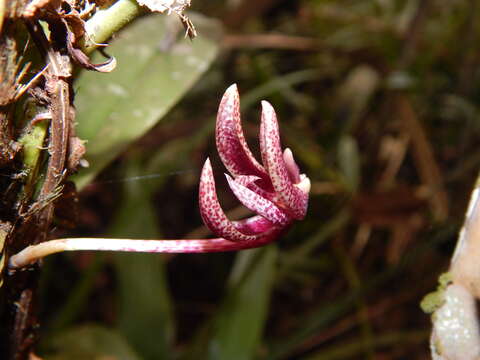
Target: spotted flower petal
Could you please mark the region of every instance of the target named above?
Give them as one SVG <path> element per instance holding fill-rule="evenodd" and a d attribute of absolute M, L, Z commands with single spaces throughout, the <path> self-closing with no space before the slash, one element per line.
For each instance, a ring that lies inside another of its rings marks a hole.
<path fill-rule="evenodd" d="M 215 184 L 211 164 L 209 159 L 207 159 L 202 170 L 199 188 L 199 203 L 200 213 L 205 224 L 212 232 L 230 241 L 252 241 L 258 238 L 259 235 L 245 233 L 240 231 L 241 227 L 237 228 L 226 216 L 219 203 L 216 193 Z"/>
<path fill-rule="evenodd" d="M 262 197 L 275 203 L 278 201 L 278 197 L 276 195 L 273 191 L 274 190 L 270 191 L 264 190 L 258 183 L 262 180 L 256 176 L 241 175 L 235 177 L 235 182 L 243 186 L 248 188 L 256 193 Z"/>
<path fill-rule="evenodd" d="M 229 185 L 235 195 L 242 204 L 249 209 L 264 217 L 273 223 L 283 226 L 291 221 L 287 214 L 278 207 L 272 202 L 268 200 L 246 187 L 233 180 L 228 174 L 225 174 Z"/>
<path fill-rule="evenodd" d="M 260 131 L 260 147 L 263 166 L 256 161 L 248 147 L 241 126 L 239 108 L 239 96 L 236 86 L 232 85 L 225 93 L 221 101 L 217 117 L 216 136 L 218 151 L 225 166 L 233 176 L 226 175 L 230 188 L 242 204 L 259 215 L 239 222 L 233 222 L 229 220 L 221 208 L 215 193 L 215 184 L 209 159 L 205 164 L 202 173 L 200 184 L 200 212 L 205 223 L 214 233 L 231 241 L 255 241 L 264 236 L 277 236 L 283 231 L 296 219 L 302 219 L 305 215 L 307 208 L 310 185 L 308 178 L 300 172 L 290 149 L 286 149 L 282 152 L 277 118 L 272 106 L 266 101 L 262 101 L 262 111 Z"/>
<path fill-rule="evenodd" d="M 294 219 L 301 219 L 305 216 L 308 204 L 308 192 L 305 192 L 302 188 L 295 185 L 292 179 L 297 179 L 297 166 L 294 161 L 291 152 L 287 151 L 285 156 L 281 149 L 278 123 L 274 109 L 268 102 L 262 100 L 262 109 L 260 133 L 260 144 L 262 159 L 265 167 L 270 177 L 274 189 L 280 200 L 285 207 L 291 214 Z M 286 163 L 285 159 L 286 157 L 288 165 Z M 300 182 L 300 175 L 298 179 Z"/>
<path fill-rule="evenodd" d="M 234 83 L 225 92 L 220 103 L 217 115 L 216 130 L 216 143 L 218 152 L 221 159 L 226 168 L 233 176 L 244 175 L 252 175 L 257 176 L 265 182 L 264 186 L 269 186 L 269 177 L 262 165 L 258 163 L 249 149 L 244 136 L 240 118 L 240 102 L 237 87 Z"/>
<path fill-rule="evenodd" d="M 280 228 L 276 227 L 273 223 L 262 216 L 258 215 L 237 221 L 233 221 L 234 226 L 241 232 L 245 234 L 258 234 L 262 233 L 264 236 L 277 235 L 283 232 L 284 228 Z"/>

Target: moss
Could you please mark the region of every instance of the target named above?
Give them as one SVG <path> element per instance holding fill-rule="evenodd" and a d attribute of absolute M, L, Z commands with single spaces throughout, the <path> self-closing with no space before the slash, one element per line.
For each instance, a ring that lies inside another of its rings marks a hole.
<path fill-rule="evenodd" d="M 447 286 L 452 282 L 452 278 L 450 273 L 446 272 L 441 275 L 438 280 L 438 286 L 436 291 L 430 293 L 425 296 L 421 301 L 420 306 L 425 313 L 430 314 L 434 312 L 443 305 L 445 301 L 444 296 L 444 292 Z"/>

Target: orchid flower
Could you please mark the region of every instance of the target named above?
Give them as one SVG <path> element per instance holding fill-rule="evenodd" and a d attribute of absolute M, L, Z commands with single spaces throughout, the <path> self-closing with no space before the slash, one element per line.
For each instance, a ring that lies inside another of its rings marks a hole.
<path fill-rule="evenodd" d="M 11 269 L 23 267 L 49 254 L 64 251 L 89 250 L 170 253 L 198 253 L 232 251 L 260 247 L 277 239 L 294 221 L 304 219 L 307 210 L 310 181 L 306 175 L 301 174 L 289 148 L 282 152 L 278 124 L 274 108 L 266 101 L 262 101 L 262 107 L 260 131 L 260 149 L 263 165 L 256 160 L 247 145 L 241 125 L 239 96 L 236 85 L 232 85 L 226 91 L 220 103 L 216 124 L 216 144 L 221 160 L 231 175 L 226 174 L 227 181 L 232 191 L 241 203 L 257 215 L 238 221 L 229 221 L 218 201 L 212 167 L 209 159 L 206 160 L 201 173 L 199 189 L 199 208 L 204 223 L 219 238 L 207 239 L 156 240 L 89 238 L 70 238 L 53 240 L 30 246 L 10 258 L 9 265 Z"/>

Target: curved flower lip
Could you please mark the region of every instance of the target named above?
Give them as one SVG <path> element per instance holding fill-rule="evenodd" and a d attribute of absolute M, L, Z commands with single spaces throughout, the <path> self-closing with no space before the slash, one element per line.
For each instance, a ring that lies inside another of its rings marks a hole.
<path fill-rule="evenodd" d="M 248 147 L 242 129 L 240 115 L 240 102 L 237 88 L 234 83 L 225 91 L 219 106 L 216 127 L 216 142 L 219 155 L 223 163 L 232 176 L 226 174 L 227 181 L 234 194 L 242 204 L 259 215 L 239 222 L 230 221 L 220 206 L 215 190 L 215 183 L 209 158 L 205 163 L 200 180 L 199 197 L 200 212 L 206 226 L 214 233 L 230 241 L 257 241 L 266 237 L 278 236 L 295 220 L 304 218 L 307 210 L 310 182 L 306 175 L 301 174 L 290 149 L 281 150 L 278 121 L 273 107 L 267 101 L 262 101 L 262 109 L 260 131 L 260 149 L 263 165 L 257 161 Z"/>
<path fill-rule="evenodd" d="M 206 226 L 214 231 L 217 235 L 229 240 L 253 240 L 254 235 L 250 234 L 250 235 L 240 232 L 226 216 L 221 208 L 217 198 L 213 173 L 210 161 L 208 157 L 202 169 L 199 188 L 199 203 L 200 213 Z"/>
<path fill-rule="evenodd" d="M 274 224 L 285 225 L 290 221 L 289 217 L 279 208 L 272 202 L 234 180 L 227 174 L 225 174 L 229 185 L 235 195 L 244 206 L 262 216 Z"/>

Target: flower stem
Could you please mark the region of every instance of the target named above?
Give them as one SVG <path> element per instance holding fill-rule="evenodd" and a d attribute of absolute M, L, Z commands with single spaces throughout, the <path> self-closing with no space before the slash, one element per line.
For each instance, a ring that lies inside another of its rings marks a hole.
<path fill-rule="evenodd" d="M 158 240 L 119 239 L 103 238 L 70 238 L 47 241 L 36 245 L 29 246 L 10 258 L 9 265 L 10 269 L 22 268 L 48 255 L 65 251 L 110 251 L 133 252 L 162 253 L 205 253 L 234 251 L 259 247 L 266 245 L 275 239 L 275 236 L 267 236 L 251 241 L 230 241 L 223 238 L 205 239 Z"/>
<path fill-rule="evenodd" d="M 134 19 L 144 12 L 143 8 L 138 4 L 136 0 L 119 0 L 107 9 L 98 10 L 85 24 L 86 34 L 82 48 L 85 53 L 90 53 L 107 40 L 116 32 L 125 26 Z"/>

